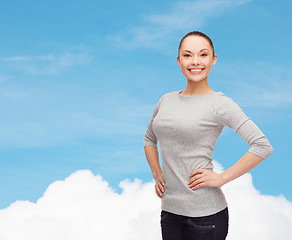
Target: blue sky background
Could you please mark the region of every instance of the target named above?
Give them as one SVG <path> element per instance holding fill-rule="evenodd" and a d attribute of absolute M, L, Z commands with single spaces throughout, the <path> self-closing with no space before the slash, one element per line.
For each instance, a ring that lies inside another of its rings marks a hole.
<path fill-rule="evenodd" d="M 37 201 L 51 183 L 65 178 L 76 170 L 89 169 L 95 174 L 101 174 L 117 192 L 120 180 L 137 178 L 151 182 L 152 176 L 144 154 L 143 137 L 155 105 L 162 94 L 186 88 L 186 80 L 176 62 L 177 50 L 180 39 L 189 31 L 201 30 L 212 38 L 218 58 L 217 64 L 212 68 L 208 81 L 213 91 L 220 91 L 237 102 L 266 135 L 274 148 L 273 154 L 252 171 L 254 185 L 262 194 L 283 195 L 292 202 L 291 177 L 292 160 L 290 155 L 291 149 L 292 96 L 291 65 L 291 1 L 254 0 L 230 1 L 175 1 L 171 0 L 141 1 L 82 1 L 78 0 L 64 1 L 29 1 L 1 1 L 0 16 L 0 107 L 1 111 L 0 126 L 0 208 L 4 208 L 17 200 Z M 233 130 L 225 127 L 215 147 L 213 158 L 227 169 L 248 151 L 249 147 Z"/>

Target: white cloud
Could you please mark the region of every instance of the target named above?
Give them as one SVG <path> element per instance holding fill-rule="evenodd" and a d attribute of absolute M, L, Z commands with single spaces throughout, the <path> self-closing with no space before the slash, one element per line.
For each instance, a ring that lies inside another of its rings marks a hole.
<path fill-rule="evenodd" d="M 129 136 L 129 135 L 136 136 L 141 134 L 145 127 L 142 123 L 147 111 L 151 112 L 154 106 L 142 105 L 136 98 L 131 96 L 121 89 L 117 90 L 111 90 L 111 98 L 108 98 L 109 92 L 98 89 L 100 93 L 85 86 L 81 86 L 68 83 L 53 83 L 45 87 L 20 85 L 14 84 L 3 84 L 0 89 L 0 105 L 2 109 L 2 117 L 0 121 L 0 148 L 21 147 L 58 146 L 65 144 L 74 144 L 85 138 L 101 138 L 105 136 L 109 137 L 114 136 L 115 138 L 120 135 Z"/>
<path fill-rule="evenodd" d="M 160 26 L 160 28 L 167 29 L 171 28 L 173 30 L 179 30 L 183 29 L 187 26 L 192 26 L 193 24 L 197 27 L 200 27 L 210 17 L 214 17 L 221 14 L 230 7 L 234 7 L 248 2 L 249 1 L 233 1 L 229 0 L 225 1 L 219 0 L 203 0 L 199 1 L 182 1 L 174 3 L 172 9 L 166 14 L 151 14 L 145 17 L 145 20 L 150 23 Z"/>
<path fill-rule="evenodd" d="M 9 69 L 13 69 L 22 73 L 35 76 L 48 75 L 55 75 L 64 70 L 76 65 L 84 64 L 88 62 L 91 58 L 89 55 L 84 52 L 65 52 L 60 54 L 50 54 L 39 56 L 18 56 L 2 58 L 0 60 L 3 64 L 9 64 Z"/>
<path fill-rule="evenodd" d="M 176 40 L 175 36 L 178 32 L 187 30 L 188 29 L 196 29 L 202 26 L 209 19 L 220 15 L 231 8 L 251 1 L 249 0 L 234 1 L 230 0 L 203 0 L 199 1 L 180 1 L 173 4 L 168 10 L 166 6 L 167 13 L 158 13 L 145 15 L 142 20 L 143 24 L 137 24 L 128 28 L 124 33 L 114 34 L 109 36 L 109 40 L 111 40 L 115 46 L 129 49 L 143 47 L 148 47 L 158 49 L 164 49 L 168 42 L 166 39 L 172 39 Z"/>
<path fill-rule="evenodd" d="M 41 61 L 51 61 L 55 60 L 55 57 L 52 55 L 46 55 L 42 56 L 19 56 L 3 58 L 0 59 L 2 61 L 10 62 L 17 61 L 34 61 L 32 60 Z"/>
<path fill-rule="evenodd" d="M 222 83 L 226 83 L 228 89 L 232 89 L 231 94 L 239 101 L 243 107 L 254 107 L 276 109 L 283 107 L 288 107 L 292 106 L 292 100 L 291 93 L 292 89 L 291 74 L 291 64 L 276 65 L 270 62 L 266 62 L 259 60 L 252 60 L 248 62 L 242 62 L 238 61 L 234 62 L 222 62 L 217 66 L 215 67 L 217 72 L 217 77 Z M 214 80 L 212 78 L 208 81 L 211 83 L 219 80 Z"/>
<path fill-rule="evenodd" d="M 41 198 L 35 203 L 27 201 L 17 201 L 5 209 L 0 210 L 0 240 L 7 240 L 57 240 L 61 239 L 80 240 L 87 240 L 100 239 L 104 240 L 117 239 L 133 240 L 140 239 L 161 239 L 160 230 L 160 199 L 154 194 L 154 182 L 144 183 L 137 179 L 133 182 L 125 180 L 120 183 L 122 190 L 121 194 L 116 193 L 100 175 L 95 176 L 88 170 L 80 170 L 71 175 L 63 181 L 57 181 L 51 184 Z M 229 203 L 230 215 L 230 226 L 228 239 L 245 240 L 264 240 L 285 239 L 292 234 L 292 203 L 287 201 L 283 196 L 270 196 L 262 195 L 253 187 L 251 174 L 247 174 L 224 186 L 223 190 Z M 222 169 L 220 165 L 216 163 L 215 168 L 219 173 Z"/>
<path fill-rule="evenodd" d="M 158 223 L 159 199 L 153 195 L 153 183 L 142 184 L 137 178 L 133 183 L 125 180 L 120 183 L 120 187 L 123 188 L 122 194 L 115 193 L 99 175 L 94 177 L 90 171 L 85 170 L 76 172 L 63 181 L 57 181 L 50 185 L 43 197 L 39 199 L 35 204 L 27 201 L 17 201 L 9 207 L 0 211 L 0 223 L 2 226 L 0 230 L 0 239 L 6 240 L 19 239 L 55 239 L 70 239 L 75 240 L 86 239 L 117 239 L 117 235 L 121 239 L 139 239 L 138 234 L 142 232 L 147 239 L 154 239 L 159 233 Z M 154 231 L 148 232 L 149 226 L 153 227 Z"/>

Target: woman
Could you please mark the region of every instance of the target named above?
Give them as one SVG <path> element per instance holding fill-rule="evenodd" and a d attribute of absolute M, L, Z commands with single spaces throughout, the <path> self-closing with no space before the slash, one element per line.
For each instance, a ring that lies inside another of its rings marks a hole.
<path fill-rule="evenodd" d="M 180 42 L 177 62 L 187 80 L 187 87 L 183 90 L 170 92 L 163 95 L 157 103 L 144 136 L 144 146 L 145 154 L 155 180 L 155 192 L 161 199 L 161 224 L 162 236 L 164 240 L 209 240 L 213 239 L 220 240 L 226 238 L 228 231 L 228 207 L 223 193 L 220 187 L 249 171 L 272 154 L 273 148 L 264 134 L 233 100 L 222 93 L 213 91 L 208 84 L 208 76 L 211 70 L 211 66 L 216 64 L 217 56 L 214 51 L 214 47 L 210 38 L 202 32 L 194 31 L 185 35 Z M 247 153 L 231 167 L 220 174 L 213 172 L 212 155 L 217 140 L 225 126 L 232 128 L 250 147 Z M 162 159 L 162 171 L 160 166 L 157 145 L 159 139 Z"/>

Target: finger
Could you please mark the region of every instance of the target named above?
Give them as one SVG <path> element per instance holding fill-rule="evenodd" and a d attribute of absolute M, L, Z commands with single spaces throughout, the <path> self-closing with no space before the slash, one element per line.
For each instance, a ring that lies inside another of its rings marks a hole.
<path fill-rule="evenodd" d="M 161 198 L 160 194 L 158 193 L 156 189 L 155 188 L 155 192 L 158 197 Z"/>
<path fill-rule="evenodd" d="M 162 192 L 166 191 L 165 190 L 161 183 L 159 183 L 157 184 L 160 191 Z"/>
<path fill-rule="evenodd" d="M 161 194 L 161 192 L 157 185 L 155 185 L 155 191 L 158 196 L 162 195 Z"/>
<path fill-rule="evenodd" d="M 190 173 L 189 177 L 191 177 L 197 174 L 203 173 L 204 171 L 204 169 L 198 169 L 194 170 L 194 171 Z"/>
<path fill-rule="evenodd" d="M 158 180 L 158 184 L 160 184 L 161 191 L 162 189 L 164 193 L 165 190 L 164 187 L 165 183 L 162 177 L 161 176 L 156 180 Z"/>
<path fill-rule="evenodd" d="M 164 179 L 161 177 L 163 176 L 160 177 L 163 187 L 165 184 Z"/>
<path fill-rule="evenodd" d="M 155 185 L 155 186 L 159 192 L 160 193 L 164 192 L 164 188 L 160 182 L 158 180 Z"/>
<path fill-rule="evenodd" d="M 197 186 L 192 187 L 192 190 L 195 190 L 201 187 L 203 187 L 207 185 L 203 182 L 196 185 Z"/>
<path fill-rule="evenodd" d="M 196 174 L 196 175 L 189 179 L 188 184 L 189 185 L 193 184 L 195 181 L 199 181 L 203 179 L 205 179 L 206 175 L 205 177 L 204 173 L 199 173 L 201 174 Z"/>
<path fill-rule="evenodd" d="M 156 186 L 155 190 L 156 188 L 156 192 L 159 198 L 160 197 L 162 196 L 162 193 L 158 186 Z"/>
<path fill-rule="evenodd" d="M 199 179 L 202 178 L 202 174 L 198 174 L 189 179 L 188 184 L 190 184 Z"/>
<path fill-rule="evenodd" d="M 200 178 L 196 180 L 190 184 L 189 185 L 190 189 L 191 188 L 201 183 L 204 183 L 205 181 L 205 179 L 204 178 Z"/>
<path fill-rule="evenodd" d="M 156 180 L 158 180 L 160 184 L 164 186 L 165 184 L 165 183 L 162 177 L 161 176 Z"/>

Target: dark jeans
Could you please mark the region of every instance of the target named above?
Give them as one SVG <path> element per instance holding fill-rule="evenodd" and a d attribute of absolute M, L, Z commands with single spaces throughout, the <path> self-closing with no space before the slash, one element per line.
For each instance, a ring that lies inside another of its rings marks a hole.
<path fill-rule="evenodd" d="M 225 240 L 228 232 L 229 221 L 228 208 L 225 209 L 215 214 L 207 216 L 199 217 L 189 217 L 175 214 L 162 210 L 161 213 L 161 224 L 162 236 L 163 240 Z"/>

